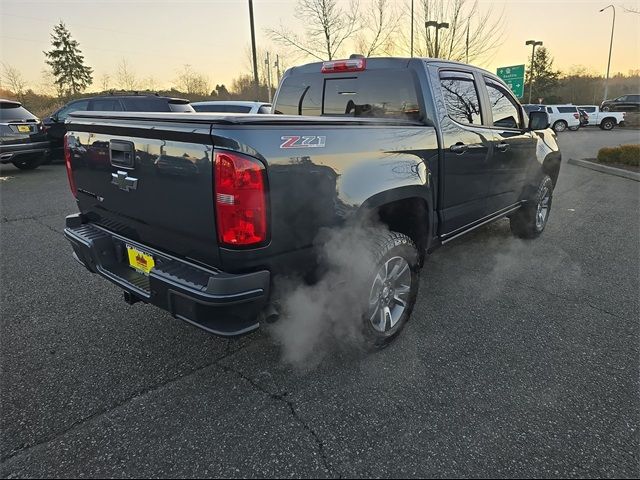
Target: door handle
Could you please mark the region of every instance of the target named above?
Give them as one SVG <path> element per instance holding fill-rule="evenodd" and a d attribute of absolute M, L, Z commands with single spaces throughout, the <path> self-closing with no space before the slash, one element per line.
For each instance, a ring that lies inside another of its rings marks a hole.
<path fill-rule="evenodd" d="M 509 146 L 509 144 L 507 143 L 498 143 L 496 146 L 497 150 L 501 152 L 504 152 L 508 150 Z"/>
<path fill-rule="evenodd" d="M 128 141 L 114 140 L 110 140 L 109 145 L 109 150 L 111 163 L 113 166 L 129 168 L 134 168 L 134 155 L 135 149 L 133 143 Z"/>
<path fill-rule="evenodd" d="M 458 142 L 450 147 L 450 151 L 454 153 L 461 154 L 467 151 L 468 147 L 468 145 L 466 145 L 460 142 Z"/>

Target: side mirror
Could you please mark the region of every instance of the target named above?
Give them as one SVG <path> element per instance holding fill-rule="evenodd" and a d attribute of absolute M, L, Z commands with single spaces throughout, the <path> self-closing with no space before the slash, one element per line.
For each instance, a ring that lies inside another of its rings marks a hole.
<path fill-rule="evenodd" d="M 549 117 L 546 112 L 538 111 L 533 111 L 529 113 L 529 119 L 528 130 L 542 130 L 550 127 Z"/>

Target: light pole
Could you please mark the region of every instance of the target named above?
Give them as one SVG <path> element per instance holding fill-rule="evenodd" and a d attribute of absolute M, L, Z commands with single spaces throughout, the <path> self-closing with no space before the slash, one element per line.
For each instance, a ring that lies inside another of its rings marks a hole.
<path fill-rule="evenodd" d="M 435 47 L 434 58 L 439 58 L 439 37 L 438 33 L 440 28 L 448 28 L 450 23 L 442 22 L 441 23 L 434 21 L 426 21 L 425 24 L 425 28 L 428 33 L 428 27 L 432 26 L 436 28 Z"/>
<path fill-rule="evenodd" d="M 266 65 L 267 73 L 267 80 L 268 98 L 268 102 L 271 103 L 271 73 L 270 56 L 269 52 L 266 52 L 265 67 Z"/>
<path fill-rule="evenodd" d="M 255 38 L 255 31 L 254 24 L 253 7 L 252 0 L 249 0 L 250 25 L 251 31 L 252 55 L 254 75 L 255 91 L 255 100 L 258 101 L 259 99 L 259 81 L 257 64 L 257 60 Z"/>
<path fill-rule="evenodd" d="M 413 57 L 413 52 L 414 46 L 413 41 L 414 43 L 414 0 L 411 0 L 411 30 L 410 51 L 410 56 Z"/>
<path fill-rule="evenodd" d="M 532 93 L 534 73 L 534 65 L 535 47 L 544 45 L 542 41 L 528 40 L 524 45 L 532 45 L 531 70 L 530 68 L 530 81 L 529 104 L 531 104 Z"/>
<path fill-rule="evenodd" d="M 611 7 L 613 10 L 613 17 L 611 33 L 610 46 L 608 60 L 607 73 L 605 82 L 604 99 L 602 100 L 606 100 L 608 95 L 608 83 L 609 79 L 610 67 L 613 40 L 615 23 L 615 16 L 616 14 L 614 5 L 609 5 L 598 12 L 602 12 L 607 9 Z"/>

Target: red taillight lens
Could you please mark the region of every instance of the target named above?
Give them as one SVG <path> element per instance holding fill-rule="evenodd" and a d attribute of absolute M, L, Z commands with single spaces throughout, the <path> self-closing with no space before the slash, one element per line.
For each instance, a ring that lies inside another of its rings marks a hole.
<path fill-rule="evenodd" d="M 347 72 L 362 71 L 366 69 L 366 58 L 357 58 L 359 59 L 340 60 L 323 62 L 321 70 L 322 73 L 338 73 Z"/>
<path fill-rule="evenodd" d="M 65 163 L 69 184 L 72 193 L 77 199 L 77 190 L 75 182 L 74 176 L 71 165 L 71 154 L 69 146 L 68 136 L 66 134 L 64 137 L 64 153 Z"/>
<path fill-rule="evenodd" d="M 266 177 L 265 168 L 262 163 L 254 159 L 230 152 L 215 152 L 215 205 L 216 209 L 218 238 L 221 244 L 236 246 L 245 246 L 263 243 L 267 237 L 267 222 Z"/>

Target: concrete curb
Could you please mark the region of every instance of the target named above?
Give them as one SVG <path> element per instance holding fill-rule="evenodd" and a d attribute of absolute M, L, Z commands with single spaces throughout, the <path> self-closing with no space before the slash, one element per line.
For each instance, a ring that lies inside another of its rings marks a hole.
<path fill-rule="evenodd" d="M 572 164 L 597 171 L 603 173 L 621 177 L 632 180 L 640 182 L 640 173 L 636 172 L 629 171 L 622 169 L 614 167 L 608 166 L 585 160 L 581 160 L 575 159 L 570 158 L 567 163 Z"/>

